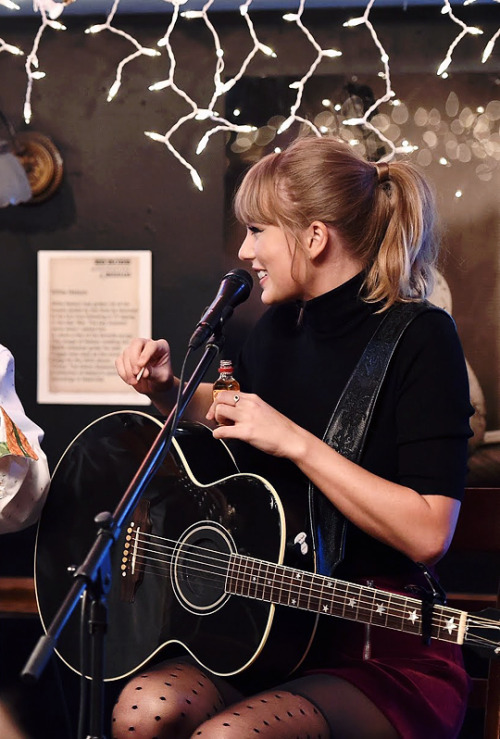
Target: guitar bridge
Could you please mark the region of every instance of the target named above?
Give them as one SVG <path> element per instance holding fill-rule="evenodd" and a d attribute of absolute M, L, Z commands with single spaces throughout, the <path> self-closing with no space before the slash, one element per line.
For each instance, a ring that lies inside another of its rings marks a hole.
<path fill-rule="evenodd" d="M 148 499 L 142 499 L 137 506 L 132 519 L 127 529 L 121 563 L 121 600 L 130 603 L 134 602 L 136 592 L 143 579 L 145 566 L 144 552 L 144 545 L 152 528 L 149 515 L 150 503 Z"/>

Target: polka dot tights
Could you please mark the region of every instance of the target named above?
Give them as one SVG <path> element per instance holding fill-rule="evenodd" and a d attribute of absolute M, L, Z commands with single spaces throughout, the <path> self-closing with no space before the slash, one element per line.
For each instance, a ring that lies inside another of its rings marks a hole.
<path fill-rule="evenodd" d="M 330 732 L 325 719 L 315 706 L 305 698 L 282 689 L 271 690 L 249 698 L 244 698 L 234 690 L 217 681 L 217 685 L 195 665 L 181 661 L 172 661 L 137 676 L 125 686 L 113 711 L 112 739 L 180 739 L 200 737 L 204 739 L 243 739 L 247 737 L 282 739 L 328 739 Z"/>

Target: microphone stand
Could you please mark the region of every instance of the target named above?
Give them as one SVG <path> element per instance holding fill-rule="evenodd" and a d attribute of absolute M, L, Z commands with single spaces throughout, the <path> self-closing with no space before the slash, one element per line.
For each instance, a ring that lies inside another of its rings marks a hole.
<path fill-rule="evenodd" d="M 111 572 L 110 549 L 118 538 L 123 525 L 136 506 L 141 495 L 169 452 L 174 421 L 179 420 L 214 358 L 220 352 L 223 341 L 220 327 L 208 340 L 202 357 L 180 395 L 179 402 L 175 405 L 113 513 L 103 512 L 94 518 L 99 528 L 96 538 L 83 562 L 76 570 L 74 575 L 75 581 L 46 631 L 33 650 L 21 674 L 24 681 L 33 683 L 37 681 L 55 648 L 60 634 L 85 590 L 90 598 L 90 615 L 88 624 L 91 643 L 90 733 L 86 739 L 104 739 L 103 726 L 103 693 L 104 637 L 107 625 L 106 597 L 111 587 Z"/>

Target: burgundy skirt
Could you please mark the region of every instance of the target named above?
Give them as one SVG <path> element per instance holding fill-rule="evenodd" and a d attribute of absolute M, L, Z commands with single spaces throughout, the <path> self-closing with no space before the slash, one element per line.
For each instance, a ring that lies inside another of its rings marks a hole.
<path fill-rule="evenodd" d="M 470 680 L 464 668 L 461 648 L 453 644 L 433 639 L 430 645 L 425 645 L 420 637 L 374 626 L 368 627 L 357 623 L 331 618 L 321 620 L 317 638 L 304 667 L 305 674 L 318 672 L 335 675 L 353 684 L 370 698 L 373 703 L 383 712 L 404 739 L 455 739 L 458 735 L 464 719 L 470 687 Z M 385 587 L 378 581 L 375 587 Z"/>

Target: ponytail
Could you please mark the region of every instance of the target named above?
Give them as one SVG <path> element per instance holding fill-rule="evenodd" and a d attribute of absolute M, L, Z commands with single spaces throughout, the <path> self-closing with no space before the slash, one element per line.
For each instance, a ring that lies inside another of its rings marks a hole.
<path fill-rule="evenodd" d="M 362 295 L 367 302 L 382 302 L 382 311 L 397 301 L 423 300 L 432 290 L 438 249 L 434 231 L 434 199 L 430 186 L 414 165 L 406 161 L 374 164 L 366 161 L 345 142 L 332 137 L 306 136 L 298 139 L 282 152 L 269 154 L 250 168 L 236 194 L 235 214 L 242 223 L 258 223 L 276 225 L 292 236 L 297 248 L 301 248 L 301 237 L 305 229 L 316 219 L 336 229 L 353 256 L 363 264 L 366 276 Z"/>
<path fill-rule="evenodd" d="M 429 185 L 416 168 L 410 162 L 396 162 L 384 165 L 387 169 L 384 177 L 380 178 L 381 164 L 374 165 L 379 176 L 376 180 L 373 215 L 373 233 L 379 234 L 379 241 L 374 243 L 373 255 L 367 264 L 365 284 L 366 291 L 365 299 L 370 302 L 384 301 L 385 309 L 397 301 L 423 300 L 432 292 L 435 278 L 435 266 L 438 254 L 438 244 L 435 232 L 435 212 L 434 195 Z"/>

